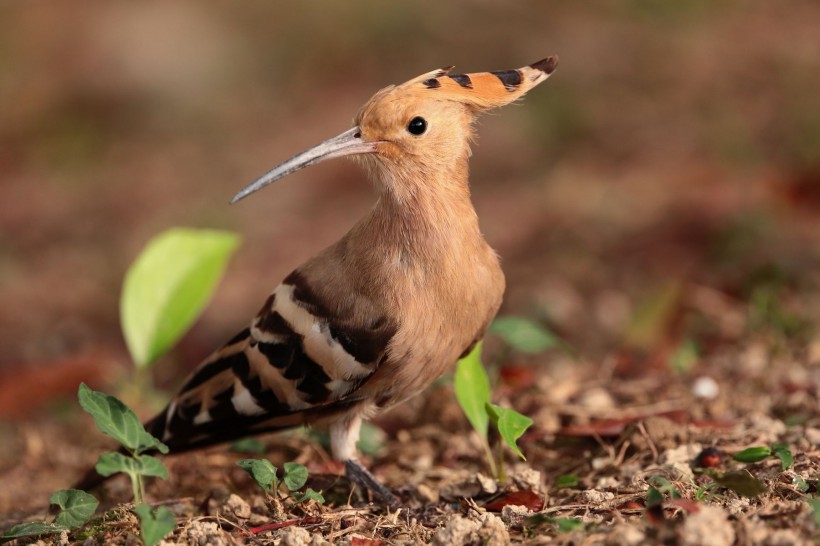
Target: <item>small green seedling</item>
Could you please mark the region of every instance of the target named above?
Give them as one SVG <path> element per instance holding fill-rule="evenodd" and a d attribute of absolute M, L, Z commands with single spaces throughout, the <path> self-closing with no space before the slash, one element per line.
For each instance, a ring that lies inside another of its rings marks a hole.
<path fill-rule="evenodd" d="M 264 454 L 267 448 L 264 442 L 254 437 L 245 437 L 232 442 L 231 447 L 231 451 L 244 454 Z"/>
<path fill-rule="evenodd" d="M 387 434 L 379 427 L 368 422 L 363 422 L 360 431 L 359 439 L 356 445 L 357 450 L 361 453 L 370 456 L 376 456 L 383 448 L 387 441 Z"/>
<path fill-rule="evenodd" d="M 811 486 L 803 477 L 799 475 L 795 475 L 792 480 L 792 482 L 801 493 L 806 493 L 810 490 Z"/>
<path fill-rule="evenodd" d="M 692 371 L 697 364 L 700 358 L 700 350 L 696 342 L 691 339 L 684 339 L 673 352 L 670 358 L 670 364 L 673 370 L 679 374 L 686 374 Z"/>
<path fill-rule="evenodd" d="M 134 412 L 118 399 L 100 392 L 94 391 L 82 383 L 77 395 L 84 410 L 93 416 L 97 429 L 119 442 L 126 453 L 114 452 L 106 452 L 101 455 L 96 466 L 97 472 L 106 477 L 118 472 L 125 472 L 131 479 L 135 504 L 142 504 L 144 495 L 143 477 L 152 476 L 168 479 L 167 471 L 161 461 L 144 453 L 150 450 L 157 450 L 165 455 L 169 451 L 167 446 L 147 432 Z"/>
<path fill-rule="evenodd" d="M 697 488 L 694 493 L 694 497 L 696 501 L 703 501 L 713 496 L 712 491 L 718 487 L 718 483 L 713 481 L 705 484 Z"/>
<path fill-rule="evenodd" d="M 500 444 L 497 465 L 488 442 L 488 430 L 490 421 L 495 426 L 504 442 L 516 455 L 526 460 L 516 442 L 533 423 L 531 419 L 509 408 L 504 408 L 490 403 L 490 382 L 481 360 L 481 341 L 469 354 L 458 362 L 454 382 L 456 398 L 468 419 L 482 440 L 490 471 L 496 478 L 503 481 L 504 473 L 502 452 L 503 448 Z M 506 348 L 529 354 L 533 354 L 563 345 L 557 337 L 537 323 L 522 317 L 508 316 L 497 318 L 490 326 L 488 331 L 500 337 L 506 343 Z"/>
<path fill-rule="evenodd" d="M 485 407 L 491 421 L 498 431 L 505 444 L 517 455 L 522 459 L 526 461 L 526 458 L 517 445 L 517 441 L 523 434 L 533 423 L 532 419 L 519 413 L 513 409 L 500 407 L 491 403 L 487 402 Z M 498 479 L 504 482 L 505 476 L 503 462 L 503 448 L 501 443 L 498 444 Z"/>
<path fill-rule="evenodd" d="M 480 341 L 469 354 L 458 362 L 455 374 L 454 387 L 457 401 L 475 430 L 481 438 L 489 468 L 493 476 L 498 476 L 496 465 L 488 441 L 489 417 L 486 407 L 490 400 L 490 387 L 489 380 L 481 362 L 480 356 L 482 343 Z"/>
<path fill-rule="evenodd" d="M 124 452 L 105 452 L 99 458 L 95 468 L 98 473 L 107 477 L 119 472 L 127 474 L 131 480 L 136 506 L 133 511 L 139 517 L 143 541 L 148 546 L 153 546 L 175 529 L 176 525 L 173 515 L 165 506 L 154 510 L 144 502 L 144 477 L 157 477 L 168 480 L 168 471 L 159 459 L 144 453 L 153 449 L 165 454 L 170 450 L 166 445 L 146 431 L 136 414 L 126 405 L 116 398 L 91 389 L 82 383 L 77 394 L 83 410 L 92 415 L 98 430 L 120 442 Z"/>
<path fill-rule="evenodd" d="M 762 481 L 755 477 L 747 470 L 735 470 L 721 474 L 713 469 L 704 469 L 703 473 L 707 475 L 719 486 L 733 491 L 739 495 L 750 498 L 754 498 L 769 491 L 768 487 Z"/>
<path fill-rule="evenodd" d="M 0 542 L 5 542 L 12 539 L 54 534 L 78 528 L 87 522 L 95 512 L 99 502 L 91 495 L 82 490 L 61 490 L 54 493 L 50 498 L 50 504 L 56 505 L 61 509 L 52 523 L 41 522 L 30 522 L 18 525 L 6 531 L 0 538 Z"/>
<path fill-rule="evenodd" d="M 569 474 L 565 475 L 557 476 L 555 485 L 556 489 L 569 488 L 575 488 L 579 486 L 580 481 L 579 477 L 575 474 Z"/>
<path fill-rule="evenodd" d="M 559 533 L 566 533 L 583 529 L 585 525 L 580 518 L 554 517 L 542 513 L 538 513 L 527 517 L 522 522 L 522 526 L 526 534 L 534 537 L 534 530 L 547 524 L 556 526 Z"/>
<path fill-rule="evenodd" d="M 662 504 L 664 500 L 664 496 L 657 488 L 650 486 L 647 491 L 646 500 L 646 507 L 649 508 Z"/>
<path fill-rule="evenodd" d="M 305 492 L 301 494 L 297 493 L 294 496 L 298 503 L 303 503 L 309 500 L 312 500 L 320 504 L 324 503 L 325 499 L 321 493 L 316 491 L 311 488 L 307 488 Z"/>
<path fill-rule="evenodd" d="M 584 525 L 583 521 L 579 518 L 572 518 L 563 517 L 559 518 L 555 518 L 554 522 L 557 526 L 559 533 L 569 533 L 574 531 L 583 529 Z"/>
<path fill-rule="evenodd" d="M 531 419 L 513 410 L 490 404 L 490 386 L 488 378 L 481 361 L 481 345 L 480 341 L 470 354 L 458 362 L 454 382 L 456 397 L 463 411 L 481 438 L 491 473 L 500 480 L 504 480 L 503 459 L 500 452 L 497 466 L 488 442 L 489 423 L 493 422 L 505 442 L 516 454 L 525 459 L 516 442 L 532 423 Z"/>
<path fill-rule="evenodd" d="M 514 316 L 506 316 L 495 319 L 488 329 L 489 332 L 498 336 L 511 348 L 527 354 L 536 354 L 548 349 L 560 346 L 561 342 L 557 337 L 538 324 L 526 318 Z"/>
<path fill-rule="evenodd" d="M 523 434 L 533 423 L 532 419 L 519 413 L 512 409 L 508 408 L 504 408 L 488 402 L 486 405 L 486 410 L 492 423 L 498 430 L 502 438 L 510 449 L 522 459 L 526 461 L 526 458 L 517 445 L 517 441 Z"/>
<path fill-rule="evenodd" d="M 314 500 L 320 503 L 324 502 L 323 496 L 309 487 L 304 493 L 297 493 L 307 483 L 308 473 L 306 466 L 293 462 L 286 462 L 283 466 L 283 473 L 281 483 L 277 475 L 278 469 L 267 459 L 247 459 L 237 460 L 237 465 L 248 473 L 261 488 L 270 493 L 275 497 L 278 495 L 280 484 L 284 484 L 288 491 L 292 493 L 297 502 L 301 503 L 307 500 Z"/>
<path fill-rule="evenodd" d="M 683 497 L 677 487 L 668 480 L 660 476 L 654 476 L 647 481 L 653 486 L 649 489 L 656 489 L 660 495 L 667 494 L 671 500 Z"/>
<path fill-rule="evenodd" d="M 812 515 L 814 523 L 818 530 L 820 531 L 820 498 L 812 498 L 807 501 L 812 510 Z"/>
<path fill-rule="evenodd" d="M 172 513 L 168 508 L 163 506 L 153 509 L 147 504 L 140 504 L 133 509 L 134 513 L 139 517 L 142 539 L 146 546 L 153 546 L 176 529 L 176 522 Z"/>
<path fill-rule="evenodd" d="M 67 528 L 71 529 L 79 527 L 89 520 L 96 510 L 99 504 L 96 498 L 84 491 L 71 489 L 72 490 L 61 490 L 54 493 L 49 499 L 50 504 L 56 505 L 61 509 L 56 517 L 54 522 Z"/>
<path fill-rule="evenodd" d="M 271 491 L 277 489 L 279 482 L 276 475 L 277 469 L 269 460 L 264 458 L 260 459 L 248 459 L 240 459 L 236 464 L 250 475 L 257 484 L 266 491 Z"/>
<path fill-rule="evenodd" d="M 779 458 L 781 462 L 782 470 L 788 470 L 794 463 L 794 457 L 786 444 L 780 443 L 774 443 L 771 447 L 761 446 L 750 447 L 739 452 L 734 455 L 734 460 L 739 462 L 750 463 L 759 462 L 772 456 Z"/>

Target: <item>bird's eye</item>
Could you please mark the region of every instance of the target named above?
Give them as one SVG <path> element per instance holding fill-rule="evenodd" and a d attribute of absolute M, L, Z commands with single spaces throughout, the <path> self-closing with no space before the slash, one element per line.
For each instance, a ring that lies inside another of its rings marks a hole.
<path fill-rule="evenodd" d="M 427 123 L 425 119 L 417 116 L 412 119 L 409 123 L 407 127 L 408 132 L 412 134 L 417 136 L 422 134 L 426 131 Z"/>

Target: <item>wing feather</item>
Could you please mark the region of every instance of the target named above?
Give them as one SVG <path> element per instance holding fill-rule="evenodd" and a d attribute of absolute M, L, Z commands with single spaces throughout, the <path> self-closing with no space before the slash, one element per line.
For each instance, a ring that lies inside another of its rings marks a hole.
<path fill-rule="evenodd" d="M 385 317 L 371 317 L 366 324 L 357 323 L 351 315 L 321 299 L 303 275 L 295 272 L 273 291 L 252 323 L 202 363 L 191 375 L 165 412 L 152 421 L 153 432 L 176 451 L 218 443 L 254 433 L 284 429 L 331 417 L 363 401 L 355 392 L 378 368 L 388 355 L 390 341 L 398 328 Z"/>

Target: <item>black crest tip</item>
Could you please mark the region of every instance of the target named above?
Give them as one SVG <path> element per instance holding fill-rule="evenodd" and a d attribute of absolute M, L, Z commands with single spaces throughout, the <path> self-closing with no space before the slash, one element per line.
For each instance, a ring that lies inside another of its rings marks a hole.
<path fill-rule="evenodd" d="M 436 78 L 431 78 L 421 82 L 429 89 L 435 89 L 441 87 L 441 85 L 440 81 Z"/>
<path fill-rule="evenodd" d="M 543 72 L 548 75 L 552 74 L 556 67 L 558 63 L 558 56 L 554 55 L 541 60 L 529 65 L 531 69 L 532 68 Z"/>

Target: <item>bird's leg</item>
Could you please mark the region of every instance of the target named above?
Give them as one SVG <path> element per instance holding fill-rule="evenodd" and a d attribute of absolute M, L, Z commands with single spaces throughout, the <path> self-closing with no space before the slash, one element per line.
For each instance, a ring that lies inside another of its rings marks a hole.
<path fill-rule="evenodd" d="M 396 507 L 399 503 L 399 499 L 369 471 L 356 459 L 349 459 L 344 462 L 347 477 L 351 482 L 365 490 L 371 491 L 379 497 L 391 507 Z"/>
<path fill-rule="evenodd" d="M 359 438 L 362 419 L 360 413 L 352 413 L 330 425 L 331 450 L 335 459 L 344 462 L 347 477 L 354 484 L 366 491 L 371 491 L 391 507 L 399 505 L 399 499 L 357 460 L 355 445 Z"/>

